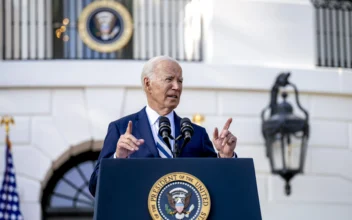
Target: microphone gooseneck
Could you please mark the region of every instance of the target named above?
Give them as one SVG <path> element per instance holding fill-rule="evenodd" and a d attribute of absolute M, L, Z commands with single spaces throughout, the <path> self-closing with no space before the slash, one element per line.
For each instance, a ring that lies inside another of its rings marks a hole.
<path fill-rule="evenodd" d="M 190 140 L 194 132 L 194 130 L 192 126 L 191 122 L 189 118 L 183 118 L 180 123 L 181 131 L 182 136 L 183 134 L 184 140 L 184 141 L 188 143 Z"/>
<path fill-rule="evenodd" d="M 190 141 L 192 136 L 194 132 L 194 130 L 192 126 L 192 124 L 189 118 L 183 118 L 180 123 L 181 131 L 182 136 L 184 139 L 183 143 L 179 151 L 179 155 L 181 153 L 184 146 Z"/>
<path fill-rule="evenodd" d="M 168 118 L 163 116 L 160 116 L 159 121 L 159 134 L 162 138 L 170 150 L 172 151 L 171 148 L 170 141 L 169 143 L 169 138 L 172 138 L 171 133 L 171 126 L 170 122 Z"/>

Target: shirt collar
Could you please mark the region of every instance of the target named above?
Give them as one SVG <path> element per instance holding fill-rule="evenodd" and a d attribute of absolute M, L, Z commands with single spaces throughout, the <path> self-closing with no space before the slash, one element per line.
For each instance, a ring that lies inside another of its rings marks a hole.
<path fill-rule="evenodd" d="M 149 121 L 150 125 L 154 125 L 158 120 L 160 116 L 157 112 L 152 109 L 148 104 L 146 107 L 146 111 Z M 170 121 L 171 124 L 175 123 L 174 122 L 174 111 L 172 111 L 168 114 L 164 116 L 167 117 Z"/>

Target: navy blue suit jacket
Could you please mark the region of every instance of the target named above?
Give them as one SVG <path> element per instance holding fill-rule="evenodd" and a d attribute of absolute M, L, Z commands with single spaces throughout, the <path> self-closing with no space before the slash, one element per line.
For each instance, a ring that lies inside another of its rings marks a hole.
<path fill-rule="evenodd" d="M 148 119 L 145 109 L 144 107 L 142 110 L 134 114 L 122 118 L 110 123 L 101 153 L 100 154 L 95 168 L 90 180 L 89 189 L 92 195 L 95 196 L 96 187 L 99 170 L 100 162 L 102 158 L 112 158 L 116 150 L 117 143 L 121 135 L 125 133 L 129 121 L 132 121 L 133 126 L 132 131 L 133 136 L 139 139 L 143 139 L 145 140 L 144 144 L 139 147 L 139 150 L 130 155 L 130 158 L 144 158 L 148 157 L 153 158 L 158 158 L 160 157 L 158 153 Z M 195 124 L 192 124 L 194 131 L 191 141 L 185 146 L 180 155 L 180 157 L 218 157 L 214 150 L 213 145 L 205 129 Z M 180 124 L 181 118 L 175 114 L 174 116 L 175 124 L 175 136 L 178 137 L 180 133 Z M 178 146 L 182 146 L 182 141 L 178 141 Z"/>

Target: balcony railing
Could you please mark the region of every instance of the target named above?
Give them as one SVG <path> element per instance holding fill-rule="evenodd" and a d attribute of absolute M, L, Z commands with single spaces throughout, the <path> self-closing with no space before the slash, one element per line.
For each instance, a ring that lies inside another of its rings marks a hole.
<path fill-rule="evenodd" d="M 331 67 L 352 68 L 352 0 L 311 0 L 314 4 L 315 8 L 316 33 L 317 51 L 317 65 L 324 67 Z"/>
<path fill-rule="evenodd" d="M 111 0 L 0 0 L 0 36 L 1 48 L 0 59 L 7 60 L 39 60 L 62 59 L 128 59 L 145 60 L 157 55 L 168 55 L 179 60 L 190 61 L 202 61 L 202 17 L 200 9 L 200 0 L 121 0 L 117 1 Z M 133 32 L 131 38 L 121 49 L 106 52 L 95 49 L 83 41 L 79 29 L 79 20 L 86 7 L 97 1 L 109 1 L 121 3 L 131 16 Z"/>

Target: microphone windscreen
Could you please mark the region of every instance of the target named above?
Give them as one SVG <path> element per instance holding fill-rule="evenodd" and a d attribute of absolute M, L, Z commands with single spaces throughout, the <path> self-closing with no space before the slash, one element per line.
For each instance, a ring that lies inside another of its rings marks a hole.
<path fill-rule="evenodd" d="M 182 118 L 180 124 L 181 128 L 182 127 L 184 123 L 191 124 L 191 122 L 189 118 L 185 117 L 186 118 Z"/>
<path fill-rule="evenodd" d="M 160 134 L 163 138 L 167 136 L 170 136 L 171 132 L 171 126 L 170 121 L 167 117 L 161 116 L 159 118 L 159 136 Z"/>
<path fill-rule="evenodd" d="M 165 123 L 169 125 L 170 125 L 170 121 L 167 117 L 161 116 L 160 115 L 159 121 L 159 125 L 163 123 Z"/>
<path fill-rule="evenodd" d="M 184 136 L 186 133 L 187 131 L 189 135 L 192 136 L 194 131 L 193 126 L 192 128 L 192 124 L 189 118 L 185 118 L 181 119 L 180 125 L 181 129 L 181 132 Z"/>

